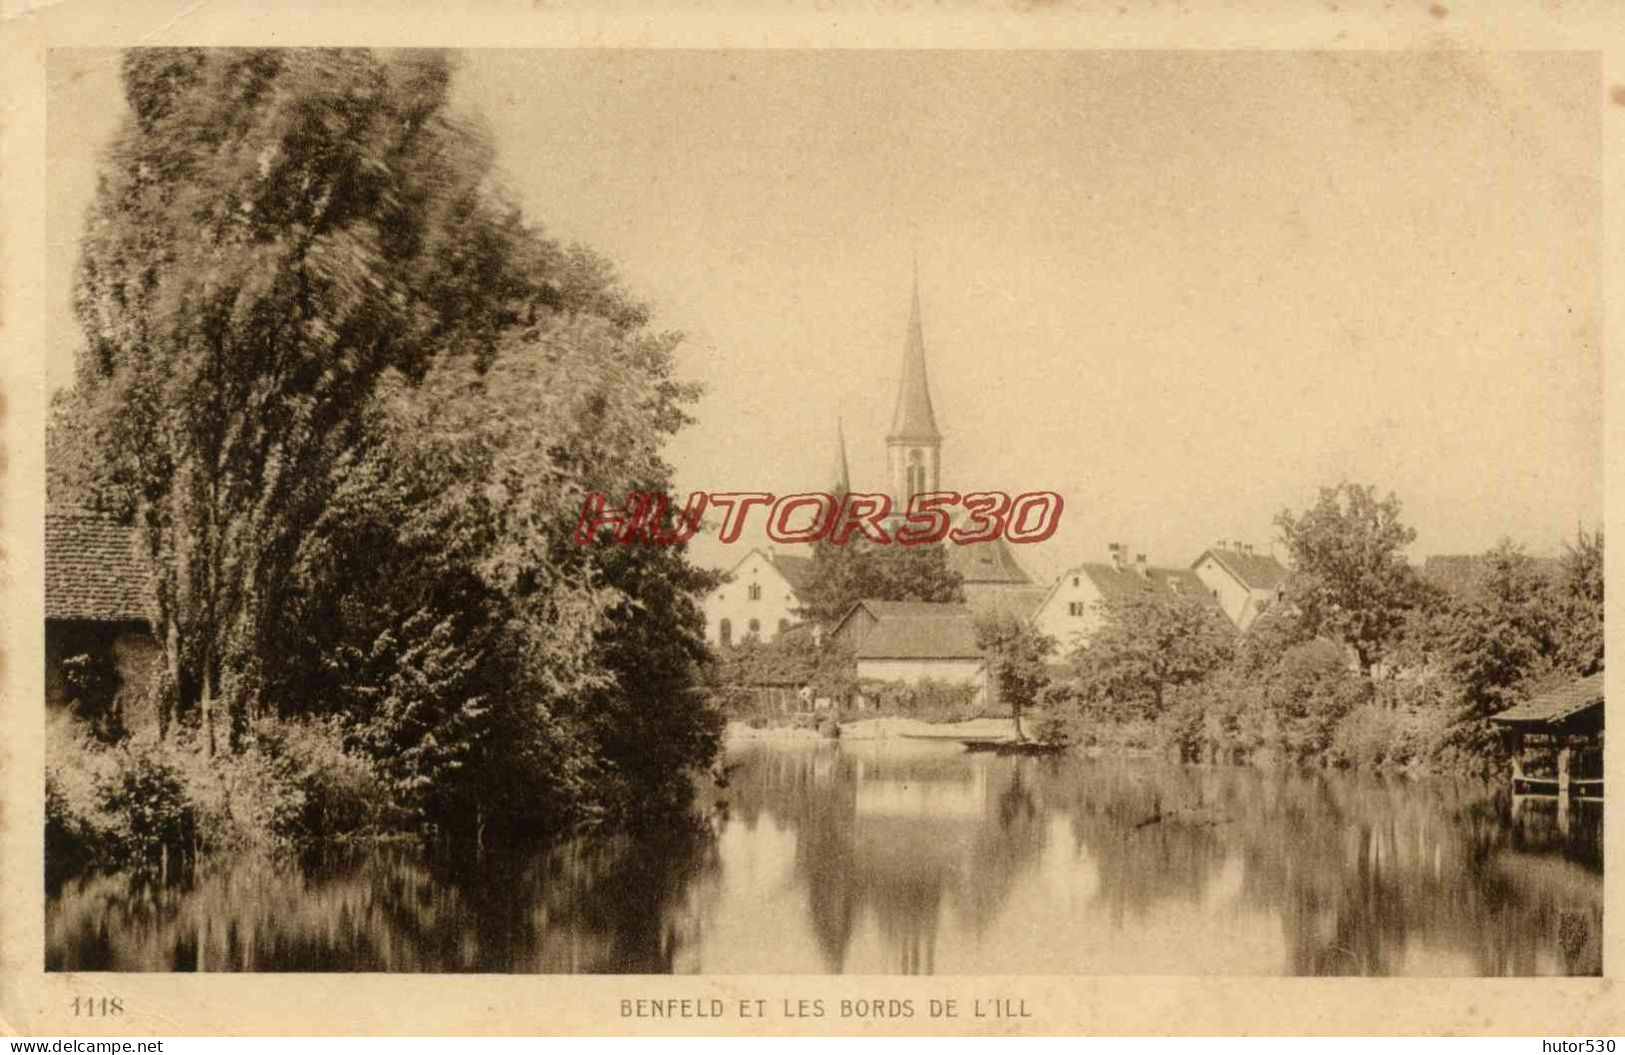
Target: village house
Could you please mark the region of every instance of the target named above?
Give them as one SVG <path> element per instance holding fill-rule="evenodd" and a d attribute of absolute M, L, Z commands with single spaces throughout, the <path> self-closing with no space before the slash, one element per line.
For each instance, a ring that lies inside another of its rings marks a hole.
<path fill-rule="evenodd" d="M 1080 564 L 1064 572 L 1050 589 L 1033 616 L 1033 625 L 1042 633 L 1054 638 L 1059 646 L 1057 656 L 1061 657 L 1088 641 L 1105 621 L 1105 602 L 1113 599 L 1142 596 L 1172 601 L 1186 597 L 1215 607 L 1218 601 L 1192 569 L 1149 566 L 1143 552 L 1130 561 L 1127 547 L 1115 542 L 1109 548 L 1110 562 Z"/>
<path fill-rule="evenodd" d="M 148 566 L 140 552 L 134 530 L 105 515 L 84 509 L 65 507 L 48 509 L 45 516 L 45 693 L 48 717 L 59 718 L 74 701 L 68 661 L 111 669 L 114 676 L 111 699 L 125 729 L 135 736 L 157 735 L 156 709 L 145 705 L 161 664 L 161 648 L 151 629 L 152 581 Z"/>
<path fill-rule="evenodd" d="M 1239 631 L 1246 632 L 1269 606 L 1283 599 L 1289 572 L 1272 554 L 1260 554 L 1249 544 L 1223 541 L 1204 551 L 1190 567 L 1217 601 L 1226 615 Z"/>
<path fill-rule="evenodd" d="M 812 566 L 811 557 L 785 555 L 754 548 L 727 573 L 727 579 L 707 595 L 702 604 L 705 617 L 707 642 L 715 646 L 730 646 L 751 638 L 764 642 L 770 641 L 800 621 L 799 612 Z"/>
<path fill-rule="evenodd" d="M 975 689 L 974 703 L 981 706 L 989 700 L 987 664 L 976 642 L 975 617 L 969 605 L 863 600 L 854 604 L 831 632 L 832 639 L 854 652 L 857 680 L 915 684 L 929 680 L 948 685 L 969 685 Z"/>

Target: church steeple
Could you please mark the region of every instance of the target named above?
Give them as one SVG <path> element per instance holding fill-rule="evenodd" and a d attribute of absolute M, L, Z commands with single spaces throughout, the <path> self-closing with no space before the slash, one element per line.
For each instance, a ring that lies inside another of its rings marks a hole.
<path fill-rule="evenodd" d="M 849 492 L 851 488 L 843 424 L 838 417 L 835 459 L 830 484 L 832 488 L 841 492 Z"/>
<path fill-rule="evenodd" d="M 902 375 L 891 429 L 886 438 L 888 477 L 894 509 L 900 512 L 906 509 L 911 495 L 939 490 L 941 434 L 937 427 L 927 377 L 917 263 L 916 262 L 909 322 L 904 351 Z"/>
<path fill-rule="evenodd" d="M 916 268 L 901 380 L 888 442 L 940 442 L 941 436 L 936 424 L 927 376 L 917 269 Z"/>

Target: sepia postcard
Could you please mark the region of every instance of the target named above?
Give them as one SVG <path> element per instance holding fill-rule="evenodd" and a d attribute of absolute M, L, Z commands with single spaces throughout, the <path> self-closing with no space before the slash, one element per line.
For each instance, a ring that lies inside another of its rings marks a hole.
<path fill-rule="evenodd" d="M 1625 87 L 1618 11 L 1607 4 L 1279 3 L 763 6 L 74 4 L 13 11 L 4 31 L 0 720 L 0 1029 L 16 1034 L 1616 1034 L 1624 1031 L 1617 819 L 1606 813 L 1608 654 L 1620 623 L 1609 467 L 1622 455 L 1618 340 Z"/>

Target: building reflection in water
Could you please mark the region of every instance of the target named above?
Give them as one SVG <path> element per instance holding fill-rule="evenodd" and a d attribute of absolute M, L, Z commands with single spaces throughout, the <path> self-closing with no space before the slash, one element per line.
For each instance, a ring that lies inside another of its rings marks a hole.
<path fill-rule="evenodd" d="M 405 844 L 333 851 L 296 862 L 217 861 L 170 885 L 127 874 L 72 879 L 47 901 L 47 958 L 50 969 L 734 973 L 783 972 L 946 973 L 1580 974 L 1601 972 L 1600 810 L 1572 819 L 1567 834 L 1535 810 L 1512 822 L 1505 798 L 1482 786 L 1323 773 L 1173 765 L 1149 760 L 1019 759 L 962 754 L 955 745 L 894 742 L 748 745 L 735 752 L 729 789 L 706 789 L 692 823 L 665 825 L 656 835 L 584 838 L 543 851 L 444 860 Z"/>

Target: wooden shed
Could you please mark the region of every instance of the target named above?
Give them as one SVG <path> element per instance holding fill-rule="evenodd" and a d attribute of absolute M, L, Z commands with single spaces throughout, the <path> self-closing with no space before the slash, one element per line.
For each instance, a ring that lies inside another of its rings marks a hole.
<path fill-rule="evenodd" d="M 1491 717 L 1510 739 L 1514 809 L 1526 798 L 1556 798 L 1561 812 L 1566 812 L 1570 799 L 1601 803 L 1603 795 L 1602 749 L 1604 722 L 1604 675 L 1598 672 L 1527 700 Z"/>

